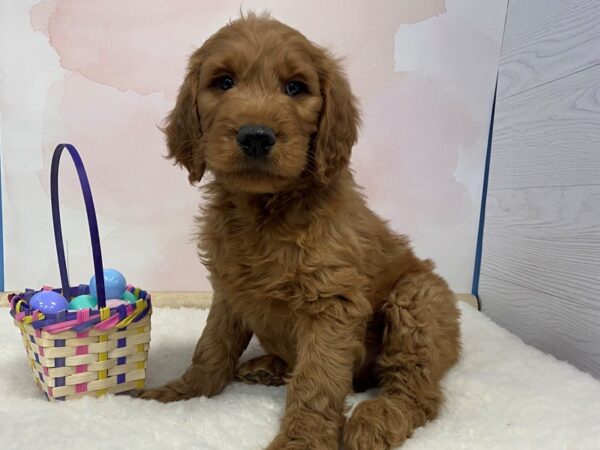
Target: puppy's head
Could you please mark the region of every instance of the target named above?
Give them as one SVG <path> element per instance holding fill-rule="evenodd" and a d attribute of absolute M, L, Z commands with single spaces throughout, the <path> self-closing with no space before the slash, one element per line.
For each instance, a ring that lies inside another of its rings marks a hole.
<path fill-rule="evenodd" d="M 190 58 L 187 75 L 179 93 L 175 107 L 167 119 L 166 133 L 169 156 L 188 170 L 190 182 L 198 182 L 207 168 L 230 190 L 255 193 L 273 193 L 292 188 L 304 180 L 326 187 L 348 165 L 352 147 L 356 141 L 359 116 L 349 85 L 337 62 L 322 49 L 312 44 L 302 35 L 290 27 L 269 18 L 251 15 L 227 25 L 210 38 Z"/>

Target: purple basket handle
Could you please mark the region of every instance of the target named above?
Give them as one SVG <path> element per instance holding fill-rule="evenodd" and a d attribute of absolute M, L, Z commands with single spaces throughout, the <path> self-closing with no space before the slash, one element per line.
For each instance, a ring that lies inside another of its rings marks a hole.
<path fill-rule="evenodd" d="M 94 269 L 97 287 L 98 307 L 105 307 L 106 301 L 102 259 L 97 220 L 91 190 L 85 169 L 79 153 L 73 145 L 69 144 L 59 144 L 54 151 L 51 168 L 51 199 L 54 233 L 63 294 L 69 301 L 71 298 L 71 290 L 69 282 L 64 249 L 60 214 L 58 184 L 59 164 L 63 150 L 67 149 L 74 163 L 82 190 L 85 204 L 88 221 L 92 247 Z"/>

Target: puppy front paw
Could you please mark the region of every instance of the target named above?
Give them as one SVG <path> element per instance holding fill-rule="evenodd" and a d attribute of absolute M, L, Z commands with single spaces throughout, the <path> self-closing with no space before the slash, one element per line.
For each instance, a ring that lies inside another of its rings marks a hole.
<path fill-rule="evenodd" d="M 284 434 L 280 432 L 276 437 L 266 449 L 267 450 L 301 450 L 312 449 L 316 447 L 309 447 L 306 442 L 304 442 L 290 438 Z"/>
<path fill-rule="evenodd" d="M 297 448 L 298 449 L 302 447 L 293 447 L 287 444 L 292 444 L 288 437 L 281 433 L 280 432 L 265 450 L 281 450 Z"/>
<path fill-rule="evenodd" d="M 394 406 L 390 401 L 384 398 L 375 398 L 377 399 L 368 400 L 361 402 L 354 410 L 352 414 L 346 422 L 343 433 L 344 443 L 345 450 L 361 450 L 365 449 L 374 450 L 388 450 L 401 444 L 407 436 L 407 425 L 402 420 L 403 415 L 398 413 L 394 414 Z"/>
<path fill-rule="evenodd" d="M 161 387 L 138 390 L 136 397 L 147 400 L 156 400 L 163 403 L 167 403 L 176 401 L 189 399 L 200 395 L 196 389 L 188 383 L 181 379 L 177 379 L 172 381 Z"/>

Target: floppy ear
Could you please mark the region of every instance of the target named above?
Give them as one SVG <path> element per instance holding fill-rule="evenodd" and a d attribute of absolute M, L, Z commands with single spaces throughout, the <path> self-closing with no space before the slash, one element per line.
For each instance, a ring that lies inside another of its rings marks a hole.
<path fill-rule="evenodd" d="M 323 102 L 317 134 L 313 142 L 314 173 L 318 183 L 326 186 L 349 165 L 352 147 L 356 143 L 360 118 L 356 100 L 352 93 L 346 77 L 337 61 L 325 53 L 319 70 L 320 74 L 321 92 Z"/>
<path fill-rule="evenodd" d="M 165 130 L 169 158 L 174 159 L 177 164 L 186 168 L 189 174 L 189 180 L 192 184 L 201 180 L 206 166 L 203 149 L 198 145 L 202 135 L 200 117 L 196 101 L 197 91 L 197 82 L 199 70 L 194 67 L 199 67 L 192 57 L 186 78 L 180 88 L 175 107 L 167 117 Z"/>

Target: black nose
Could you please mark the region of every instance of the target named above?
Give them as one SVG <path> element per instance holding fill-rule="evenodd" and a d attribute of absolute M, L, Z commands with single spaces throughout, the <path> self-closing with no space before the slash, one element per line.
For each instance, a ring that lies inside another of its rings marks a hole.
<path fill-rule="evenodd" d="M 273 131 L 270 127 L 258 125 L 245 125 L 239 129 L 237 136 L 237 141 L 239 146 L 246 155 L 253 158 L 258 158 L 265 157 L 276 142 L 275 135 Z"/>

